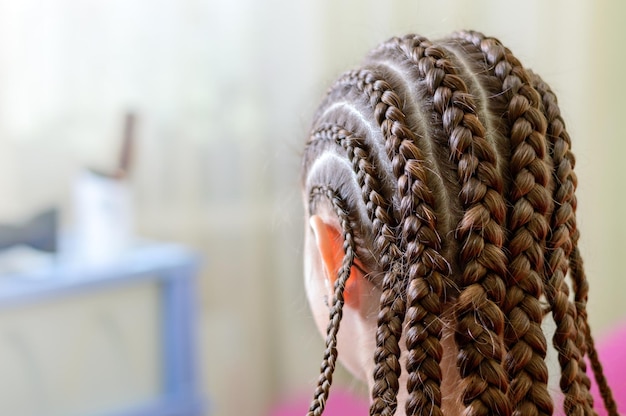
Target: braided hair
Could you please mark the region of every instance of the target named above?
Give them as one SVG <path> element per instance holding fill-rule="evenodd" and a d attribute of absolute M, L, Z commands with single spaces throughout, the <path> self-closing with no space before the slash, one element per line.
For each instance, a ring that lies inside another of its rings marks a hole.
<path fill-rule="evenodd" d="M 302 179 L 308 216 L 314 214 L 323 200 L 339 219 L 345 256 L 334 289 L 321 374 L 308 415 L 322 415 L 338 354 L 336 338 L 342 315 L 344 289 L 356 258 L 381 292 L 377 324 L 370 415 L 393 415 L 397 411 L 401 371 L 407 371 L 405 414 L 442 416 L 442 335 L 446 326 L 453 331 L 457 354 L 456 366 L 461 384 L 459 398 L 468 416 L 492 415 L 551 415 L 556 405 L 548 390 L 547 340 L 540 324 L 549 312 L 557 325 L 552 341 L 558 353 L 561 370 L 560 387 L 564 395 L 563 408 L 566 415 L 595 415 L 584 357 L 588 357 L 608 412 L 616 416 L 616 406 L 602 372 L 587 321 L 586 306 L 588 287 L 577 242 L 574 158 L 555 95 L 546 83 L 520 63 L 498 40 L 469 30 L 435 42 L 416 35 L 393 38 L 371 51 L 360 68 L 347 72 L 332 85 L 317 112 L 303 158 Z M 405 343 L 406 362 L 400 363 L 402 337 Z M 573 301 L 566 279 L 572 277 Z"/>

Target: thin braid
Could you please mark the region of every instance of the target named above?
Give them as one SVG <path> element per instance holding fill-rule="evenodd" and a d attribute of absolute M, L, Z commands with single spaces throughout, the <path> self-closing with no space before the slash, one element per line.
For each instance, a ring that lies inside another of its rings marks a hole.
<path fill-rule="evenodd" d="M 372 402 L 370 408 L 370 415 L 381 415 L 390 416 L 395 413 L 397 406 L 397 397 L 401 368 L 399 360 L 400 354 L 399 340 L 401 336 L 406 307 L 404 272 L 401 264 L 396 261 L 403 254 L 396 242 L 398 238 L 394 229 L 392 235 L 380 235 L 376 242 L 378 246 L 382 241 L 381 254 L 381 265 L 384 273 L 376 338 L 376 349 L 374 355 L 375 366 L 374 371 L 374 384 L 372 390 Z M 376 119 L 383 131 L 387 153 L 391 158 L 399 149 L 401 140 L 388 129 L 388 123 L 384 123 L 388 112 L 391 117 L 402 112 L 396 107 L 397 100 L 388 83 L 378 79 L 369 69 L 347 72 L 336 84 L 337 87 L 354 87 L 368 97 L 371 106 L 374 110 Z M 394 164 L 394 174 L 400 170 L 397 164 Z"/>
<path fill-rule="evenodd" d="M 594 340 L 589 327 L 586 309 L 586 305 L 588 289 L 588 284 L 585 276 L 582 258 L 577 244 L 578 238 L 578 231 L 576 231 L 573 240 L 574 244 L 572 252 L 570 256 L 570 274 L 574 282 L 575 302 L 578 306 L 579 311 L 578 316 L 582 325 L 587 349 L 586 349 L 598 387 L 606 409 L 610 416 L 618 416 L 617 406 L 611 390 L 604 374 L 602 365 L 599 359 Z"/>
<path fill-rule="evenodd" d="M 566 129 L 555 95 L 541 78 L 533 74 L 534 83 L 542 98 L 544 111 L 548 120 L 548 138 L 551 144 L 550 151 L 554 164 L 553 176 L 558 187 L 554 191 L 553 197 L 556 203 L 556 208 L 552 216 L 552 236 L 548 245 L 548 255 L 546 261 L 552 273 L 549 289 L 555 293 L 551 302 L 552 315 L 558 326 L 554 336 L 554 343 L 558 350 L 562 369 L 561 388 L 565 394 L 564 411 L 571 415 L 583 406 L 585 414 L 595 414 L 593 407 L 593 400 L 589 391 L 590 380 L 585 373 L 586 364 L 584 363 L 586 322 L 581 322 L 575 307 L 569 299 L 569 289 L 565 282 L 569 266 L 568 260 L 576 246 L 572 234 L 576 229 L 576 198 L 575 193 L 577 180 L 574 171 L 575 158 L 571 150 L 571 141 Z M 567 354 L 579 364 L 575 366 L 568 363 Z M 571 347 L 572 339 L 576 345 L 577 352 Z M 565 323 L 558 321 L 564 317 L 568 317 Z M 577 385 L 568 382 L 574 378 Z M 563 332 L 570 328 L 571 333 Z M 592 348 L 594 355 L 596 348 Z"/>
<path fill-rule="evenodd" d="M 367 141 L 362 137 L 337 124 L 325 123 L 312 133 L 308 146 L 312 145 L 319 141 L 334 141 L 345 149 L 347 157 L 351 162 L 357 177 L 357 181 L 361 189 L 362 196 L 367 208 L 369 218 L 372 222 L 373 234 L 377 236 L 378 246 L 383 251 L 400 251 L 398 247 L 390 248 L 395 245 L 396 238 L 394 230 L 397 225 L 389 195 L 384 189 L 379 178 L 379 174 L 371 157 L 372 153 Z"/>
<path fill-rule="evenodd" d="M 337 335 L 342 317 L 344 301 L 344 292 L 346 283 L 350 275 L 350 271 L 355 257 L 355 246 L 353 238 L 353 233 L 348 218 L 345 204 L 337 192 L 326 186 L 313 187 L 310 194 L 311 204 L 318 198 L 324 197 L 329 200 L 339 220 L 343 236 L 343 242 L 344 256 L 334 288 L 334 295 L 327 330 L 326 347 L 316 390 L 307 416 L 319 416 L 323 413 L 328 396 L 338 355 L 337 348 Z"/>
<path fill-rule="evenodd" d="M 361 192 L 366 208 L 369 219 L 372 223 L 372 228 L 377 247 L 376 253 L 384 252 L 394 254 L 400 252 L 400 248 L 396 244 L 397 239 L 395 232 L 397 225 L 389 192 L 384 188 L 374 161 L 371 149 L 366 139 L 337 124 L 329 123 L 324 123 L 311 133 L 311 139 L 307 144 L 307 150 L 319 143 L 334 142 L 343 148 L 349 161 L 351 161 Z M 365 251 L 362 260 L 366 260 L 370 248 L 362 247 Z M 390 254 L 383 257 L 389 259 Z M 382 261 L 378 263 L 385 266 Z"/>
<path fill-rule="evenodd" d="M 576 310 L 577 336 L 576 341 L 581 353 L 581 359 L 579 363 L 579 378 L 586 388 L 588 396 L 587 401 L 593 407 L 593 398 L 590 393 L 591 381 L 587 373 L 587 363 L 584 358 L 588 353 L 588 344 L 587 333 L 589 332 L 586 306 L 588 298 L 588 294 L 589 286 L 585 275 L 581 257 L 578 248 L 579 232 L 576 226 L 576 222 L 575 217 L 571 217 L 568 227 L 572 240 L 572 250 L 569 257 L 570 271 L 569 275 L 572 281 L 572 287 L 574 294 L 574 303 Z M 575 202 L 573 203 L 574 211 L 576 208 Z"/>
<path fill-rule="evenodd" d="M 311 144 L 321 141 L 333 140 L 343 147 L 357 172 L 357 180 L 361 189 L 373 227 L 377 248 L 382 253 L 380 263 L 383 271 L 402 253 L 396 243 L 397 239 L 395 232 L 397 224 L 389 198 L 385 198 L 383 190 L 373 165 L 367 156 L 371 155 L 365 141 L 347 130 L 337 125 L 327 124 L 315 130 L 311 137 Z M 394 310 L 400 310 L 404 314 L 402 299 L 398 293 L 395 303 L 391 302 L 385 309 L 382 305 L 384 293 L 381 298 L 381 310 L 379 314 L 378 333 L 385 324 L 380 320 L 388 319 L 386 332 L 381 335 L 377 334 L 377 354 L 392 350 L 391 354 L 384 363 L 387 367 L 380 366 L 376 369 L 383 380 L 378 384 L 386 383 L 388 389 L 393 390 L 387 393 L 386 398 L 391 397 L 395 400 L 397 395 L 400 366 L 398 360 L 400 352 L 398 343 L 401 333 L 402 319 L 393 319 Z M 397 269 L 386 273 L 383 282 L 383 288 L 387 284 L 391 293 L 387 295 L 387 302 L 394 296 L 397 284 L 392 279 L 397 277 Z M 383 405 L 387 399 L 382 399 L 379 412 L 385 410 Z M 395 408 L 386 410 L 391 414 L 395 413 Z M 397 355 L 393 353 L 393 348 L 398 348 Z M 381 345 L 382 338 L 385 342 Z"/>
<path fill-rule="evenodd" d="M 609 414 L 617 414 L 617 408 L 603 371 L 597 352 L 595 348 L 595 343 L 590 330 L 588 322 L 587 305 L 589 286 L 584 270 L 583 261 L 578 246 L 580 234 L 576 224 L 576 219 L 573 215 L 569 220 L 568 225 L 572 241 L 572 250 L 569 257 L 570 273 L 574 295 L 574 304 L 576 308 L 577 325 L 578 329 L 577 338 L 577 343 L 581 351 L 582 359 L 580 361 L 581 382 L 587 387 L 588 397 L 588 402 L 593 405 L 593 398 L 590 393 L 591 382 L 586 372 L 587 364 L 584 358 L 586 354 L 589 357 L 592 367 L 593 372 L 606 408 Z M 575 212 L 577 204 L 575 195 L 572 201 L 572 207 Z M 574 164 L 574 158 L 570 151 L 570 160 L 572 160 L 572 169 Z M 576 180 L 572 183 L 576 186 Z"/>
<path fill-rule="evenodd" d="M 591 335 L 588 327 L 588 323 L 586 306 L 589 286 L 585 276 L 581 258 L 578 248 L 579 232 L 577 228 L 576 219 L 575 215 L 571 215 L 567 224 L 567 228 L 570 232 L 572 248 L 569 257 L 569 275 L 572 281 L 572 286 L 574 294 L 574 305 L 576 312 L 576 343 L 580 351 L 578 379 L 583 387 L 582 391 L 585 396 L 585 404 L 593 414 L 597 414 L 593 409 L 594 401 L 590 391 L 591 381 L 587 373 L 587 363 L 584 357 L 589 353 L 588 348 L 590 344 L 595 352 L 595 347 L 593 340 L 589 341 Z M 571 203 L 574 212 L 576 211 L 577 201 L 574 193 Z M 571 154 L 572 168 L 573 175 L 574 161 L 573 154 Z M 575 191 L 576 181 L 574 178 L 573 183 Z"/>
<path fill-rule="evenodd" d="M 461 201 L 465 210 L 457 231 L 460 240 L 464 242 L 460 251 L 460 263 L 463 267 L 461 279 L 462 290 L 455 306 L 457 324 L 456 341 L 459 348 L 458 366 L 465 383 L 462 399 L 467 408 L 467 415 L 481 415 L 495 413 L 502 415 L 510 414 L 510 405 L 506 395 L 508 383 L 502 364 L 504 349 L 502 340 L 504 324 L 504 317 L 499 305 L 503 300 L 505 292 L 503 280 L 506 270 L 506 257 L 502 249 L 504 238 L 503 224 L 505 219 L 506 208 L 501 195 L 502 183 L 495 170 L 496 157 L 494 149 L 485 138 L 484 128 L 476 115 L 475 104 L 466 86 L 441 48 L 434 46 L 424 38 L 411 35 L 403 38 L 396 38 L 382 47 L 399 50 L 416 65 L 428 91 L 434 97 L 434 109 L 440 116 L 444 131 L 448 135 L 451 158 L 457 165 L 457 174 L 461 184 Z"/>
<path fill-rule="evenodd" d="M 357 173 L 357 178 L 372 221 L 377 249 L 381 253 L 379 266 L 384 270 L 400 255 L 401 251 L 396 242 L 397 238 L 395 231 L 397 224 L 389 198 L 385 194 L 372 162 L 369 158 L 371 154 L 365 140 L 353 134 L 338 125 L 324 124 L 312 133 L 307 149 L 320 142 L 327 141 L 334 141 L 345 149 L 348 157 Z M 377 368 L 383 379 L 381 383 L 386 383 L 387 387 L 393 388 L 394 378 L 396 383 L 395 392 L 388 393 L 383 400 L 389 397 L 395 398 L 397 392 L 400 367 L 398 362 L 399 354 L 398 341 L 400 337 L 400 333 L 396 336 L 389 334 L 393 331 L 401 331 L 402 319 L 397 319 L 388 323 L 390 327 L 385 334 L 376 336 L 379 343 L 378 349 L 388 351 L 394 347 L 398 349 L 397 356 L 391 356 L 382 364 L 387 364 L 387 369 L 381 367 Z M 379 333 L 381 325 L 381 316 L 394 318 L 393 314 L 399 311 L 404 317 L 403 300 L 398 296 L 397 300 L 388 306 L 386 311 L 382 306 L 379 315 Z M 390 278 L 400 278 L 398 268 L 386 273 L 382 283 L 384 288 L 386 282 L 392 282 L 391 290 L 396 290 L 393 282 Z M 387 341 L 381 347 L 380 343 L 381 339 Z M 395 408 L 387 415 L 395 413 Z M 393 297 L 392 293 L 387 300 Z"/>
<path fill-rule="evenodd" d="M 541 327 L 543 315 L 540 299 L 546 279 L 544 268 L 544 252 L 549 228 L 548 217 L 553 208 L 552 198 L 547 188 L 551 180 L 550 167 L 546 162 L 547 148 L 545 136 L 546 120 L 540 110 L 540 96 L 532 86 L 527 72 L 513 55 L 494 38 L 481 40 L 480 46 L 493 74 L 499 79 L 508 103 L 509 135 L 511 150 L 510 170 L 513 182 L 509 192 L 510 212 L 508 218 L 508 228 L 511 234 L 507 246 L 510 257 L 506 299 L 503 308 L 508 317 L 505 334 L 507 346 L 506 366 L 511 385 L 508 393 L 516 415 L 539 414 L 551 415 L 553 411 L 553 403 L 547 388 L 548 370 L 545 362 L 547 343 Z"/>

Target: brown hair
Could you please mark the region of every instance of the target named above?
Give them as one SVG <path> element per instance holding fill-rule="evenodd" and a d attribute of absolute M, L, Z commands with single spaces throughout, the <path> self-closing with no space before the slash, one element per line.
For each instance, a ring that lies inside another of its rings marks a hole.
<path fill-rule="evenodd" d="M 539 77 L 528 70 L 497 40 L 475 32 L 461 32 L 436 42 L 414 35 L 391 39 L 369 53 L 361 68 L 345 73 L 334 83 L 317 112 L 303 158 L 303 183 L 308 213 L 315 213 L 321 200 L 330 205 L 338 217 L 343 232 L 345 256 L 335 289 L 321 374 L 309 415 L 322 415 L 337 357 L 336 341 L 343 305 L 343 290 L 356 257 L 381 290 L 370 415 L 390 415 L 396 412 L 401 367 L 399 340 L 406 336 L 407 415 L 441 415 L 441 338 L 445 320 L 450 317 L 458 350 L 457 367 L 462 383 L 461 401 L 468 415 L 518 415 L 553 414 L 554 403 L 548 391 L 547 342 L 540 323 L 549 312 L 557 325 L 553 340 L 559 359 L 566 415 L 595 415 L 584 357 L 588 355 L 609 414 L 618 414 L 596 353 L 587 321 L 586 306 L 588 287 L 577 245 L 574 157 L 554 93 Z M 566 281 L 568 274 L 572 279 L 573 302 Z"/>

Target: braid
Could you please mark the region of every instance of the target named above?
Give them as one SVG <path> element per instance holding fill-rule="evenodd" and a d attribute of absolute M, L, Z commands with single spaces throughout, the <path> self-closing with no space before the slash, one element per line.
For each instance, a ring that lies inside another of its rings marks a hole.
<path fill-rule="evenodd" d="M 461 198 L 465 211 L 458 228 L 458 239 L 465 242 L 460 251 L 460 262 L 463 266 L 461 281 L 462 290 L 455 308 L 457 323 L 456 341 L 459 348 L 458 365 L 465 383 L 462 401 L 468 408 L 468 415 L 495 413 L 503 415 L 510 414 L 510 407 L 505 394 L 508 383 L 501 363 L 504 351 L 502 340 L 504 321 L 502 312 L 499 306 L 504 297 L 504 286 L 502 279 L 506 271 L 506 259 L 502 250 L 504 238 L 503 225 L 506 208 L 501 195 L 502 183 L 495 171 L 496 156 L 493 149 L 484 137 L 484 128 L 475 113 L 475 104 L 466 87 L 442 49 L 419 37 L 409 36 L 386 43 L 382 48 L 394 48 L 399 50 L 416 65 L 427 90 L 433 97 L 433 105 L 441 120 L 444 132 L 448 135 L 451 158 L 457 165 L 457 174 L 461 184 Z"/>
<path fill-rule="evenodd" d="M 516 58 L 494 38 L 480 40 L 479 44 L 492 71 L 501 83 L 501 89 L 507 99 L 510 128 L 507 134 L 510 138 L 511 152 L 510 168 L 513 184 L 509 191 L 510 212 L 508 218 L 508 225 L 511 235 L 507 245 L 510 257 L 510 276 L 507 282 L 507 293 L 503 309 L 508 317 L 505 338 L 508 350 L 505 362 L 511 385 L 508 395 L 517 415 L 534 414 L 553 414 L 553 405 L 547 388 L 548 372 L 545 362 L 547 343 L 541 327 L 543 316 L 540 300 L 546 278 L 544 271 L 544 252 L 549 227 L 547 215 L 553 210 L 552 199 L 547 187 L 551 180 L 550 169 L 546 163 L 547 149 L 545 137 L 546 121 L 539 109 L 541 97 L 530 84 L 529 76 Z"/>
<path fill-rule="evenodd" d="M 436 229 L 436 216 L 433 211 L 434 197 L 427 185 L 428 180 L 422 161 L 425 159 L 416 145 L 413 132 L 407 127 L 404 115 L 400 110 L 402 106 L 398 97 L 393 97 L 388 91 L 389 101 L 394 105 L 386 109 L 378 105 L 375 111 L 380 115 L 385 113 L 385 118 L 377 117 L 385 136 L 401 142 L 392 162 L 398 181 L 397 188 L 402 221 L 401 244 L 404 254 L 403 262 L 411 266 L 406 270 L 408 282 L 406 290 L 407 302 L 407 330 L 406 339 L 408 354 L 406 368 L 409 373 L 407 388 L 409 393 L 409 398 L 406 405 L 407 414 L 414 415 L 426 413 L 436 416 L 441 415 L 441 372 L 440 365 L 442 350 L 440 342 L 442 327 L 439 317 L 441 313 L 441 298 L 443 290 L 443 276 L 448 274 L 448 264 L 439 253 L 441 241 Z M 370 413 L 377 414 L 380 410 L 375 401 Z"/>
<path fill-rule="evenodd" d="M 571 142 L 560 113 L 556 97 L 547 84 L 538 76 L 533 74 L 536 87 L 542 96 L 544 110 L 549 120 L 548 137 L 553 141 L 553 157 L 555 161 L 555 178 L 561 186 L 555 192 L 555 198 L 559 203 L 561 213 L 553 215 L 555 222 L 559 221 L 560 230 L 563 235 L 562 239 L 567 242 L 567 250 L 559 255 L 570 259 L 571 275 L 574 282 L 575 300 L 577 308 L 576 314 L 578 329 L 577 343 L 582 350 L 581 357 L 588 351 L 595 377 L 608 412 L 612 415 L 617 415 L 616 405 L 603 373 L 586 319 L 586 312 L 585 308 L 588 286 L 583 270 L 582 261 L 577 247 L 578 233 L 575 216 L 576 202 L 575 191 L 577 180 L 573 168 L 576 160 L 570 150 Z M 581 358 L 579 382 L 584 384 L 588 391 L 589 381 L 584 372 L 585 364 Z M 591 404 L 591 398 L 587 395 L 586 401 Z M 567 263 L 567 259 L 560 259 L 562 263 Z M 564 270 L 564 274 L 567 270 L 566 264 Z"/>
<path fill-rule="evenodd" d="M 318 416 L 322 414 L 327 400 L 338 354 L 337 349 L 337 335 L 342 317 L 342 313 L 344 302 L 344 292 L 346 283 L 350 275 L 350 270 L 354 261 L 355 251 L 352 230 L 348 220 L 346 207 L 341 198 L 336 192 L 328 187 L 314 187 L 309 195 L 311 204 L 318 198 L 324 197 L 328 199 L 340 221 L 344 242 L 343 247 L 345 255 L 335 284 L 334 293 L 327 330 L 326 347 L 316 390 L 307 416 Z"/>
<path fill-rule="evenodd" d="M 403 268 L 395 261 L 403 254 L 397 243 L 397 237 L 395 232 L 391 235 L 380 235 L 376 242 L 381 251 L 381 266 L 384 272 L 376 338 L 376 349 L 374 355 L 375 366 L 374 371 L 374 385 L 372 389 L 372 403 L 370 407 L 370 415 L 393 415 L 397 407 L 397 397 L 401 367 L 399 362 L 400 352 L 399 341 L 401 336 L 406 307 L 406 299 L 404 287 Z M 402 141 L 390 128 L 394 119 L 387 119 L 387 113 L 391 117 L 402 115 L 398 107 L 399 101 L 387 82 L 376 79 L 375 75 L 369 70 L 351 71 L 338 81 L 338 86 L 352 86 L 366 95 L 375 113 L 374 116 L 383 131 L 388 155 L 396 153 Z M 403 168 L 396 163 L 392 163 L 394 172 L 401 172 Z"/>
<path fill-rule="evenodd" d="M 569 231 L 572 245 L 569 256 L 570 262 L 570 273 L 573 280 L 575 294 L 574 298 L 577 308 L 577 316 L 582 319 L 584 337 L 595 378 L 599 386 L 606 409 L 610 415 L 617 415 L 617 407 L 603 372 L 589 327 L 587 323 L 586 304 L 588 285 L 577 243 L 579 238 L 579 232 L 576 226 L 576 221 L 574 213 L 576 208 L 576 198 L 574 193 L 577 182 L 576 176 L 573 170 L 575 159 L 571 151 L 571 142 L 562 119 L 556 97 L 548 85 L 537 75 L 533 74 L 536 87 L 542 96 L 544 108 L 550 122 L 549 127 L 549 136 L 554 142 L 554 156 L 559 162 L 561 184 L 567 185 L 566 189 L 560 192 L 568 199 L 567 205 L 572 214 L 562 216 L 567 223 L 566 229 Z"/>
<path fill-rule="evenodd" d="M 406 368 L 408 373 L 407 390 L 409 395 L 406 405 L 406 414 L 411 415 L 427 414 L 441 415 L 441 369 L 440 364 L 442 356 L 441 340 L 443 324 L 440 318 L 443 306 L 444 285 L 450 272 L 450 265 L 442 255 L 442 242 L 437 229 L 434 196 L 426 185 L 429 181 L 428 172 L 423 166 L 424 158 L 416 144 L 416 136 L 408 129 L 406 135 L 410 140 L 403 141 L 399 156 L 405 169 L 398 181 L 398 188 L 402 219 L 402 241 L 405 252 L 404 262 L 411 265 L 408 271 L 406 334 L 407 357 Z M 375 51 L 368 57 L 373 61 L 377 56 Z"/>
<path fill-rule="evenodd" d="M 393 172 L 398 181 L 397 191 L 399 197 L 400 215 L 403 219 L 399 250 L 404 253 L 404 262 L 411 265 L 407 271 L 393 269 L 385 275 L 396 277 L 399 272 L 407 276 L 407 283 L 398 280 L 393 289 L 386 292 L 384 280 L 377 340 L 379 347 L 375 356 L 377 364 L 374 373 L 375 385 L 372 393 L 373 403 L 370 410 L 371 414 L 386 414 L 395 412 L 395 397 L 398 391 L 397 378 L 388 366 L 389 358 L 399 356 L 398 336 L 392 333 L 393 349 L 385 348 L 389 338 L 387 322 L 401 324 L 406 311 L 392 308 L 390 316 L 384 305 L 391 302 L 401 306 L 398 301 L 402 300 L 402 293 L 406 292 L 409 331 L 407 335 L 409 379 L 408 383 L 410 396 L 407 406 L 408 414 L 416 414 L 425 409 L 440 415 L 441 395 L 440 391 L 441 375 L 440 363 L 442 351 L 440 343 L 442 325 L 439 320 L 443 287 L 442 274 L 448 274 L 449 265 L 439 253 L 440 239 L 437 233 L 435 216 L 432 207 L 435 199 L 427 186 L 426 171 L 422 165 L 424 158 L 415 143 L 415 136 L 407 126 L 402 110 L 403 106 L 398 96 L 385 81 L 366 82 L 373 73 L 367 71 L 360 73 L 349 73 L 343 82 L 351 83 L 350 79 L 358 79 L 354 84 L 367 95 L 385 139 L 388 154 L 392 160 Z M 379 95 L 372 92 L 377 90 L 383 92 Z M 388 299 L 390 293 L 394 298 Z"/>

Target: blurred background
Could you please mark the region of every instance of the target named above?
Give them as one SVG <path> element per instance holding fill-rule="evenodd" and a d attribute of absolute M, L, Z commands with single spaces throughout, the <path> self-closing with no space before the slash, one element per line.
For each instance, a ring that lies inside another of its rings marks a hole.
<path fill-rule="evenodd" d="M 626 95 L 622 72 L 626 64 L 626 4 L 619 0 L 583 1 L 404 1 L 386 2 L 355 0 L 282 1 L 274 0 L 0 0 L 0 223 L 21 225 L 50 208 L 58 209 L 59 230 L 65 234 L 98 223 L 96 241 L 73 242 L 67 265 L 19 252 L 22 261 L 0 277 L 0 413 L 15 415 L 58 415 L 125 414 L 126 407 L 148 414 L 265 415 L 279 400 L 312 393 L 322 352 L 322 339 L 315 330 L 304 295 L 301 272 L 303 222 L 299 190 L 299 156 L 314 109 L 332 80 L 345 70 L 357 65 L 368 49 L 391 36 L 414 32 L 435 39 L 457 29 L 471 28 L 499 38 L 527 66 L 539 73 L 557 92 L 578 161 L 581 246 L 591 287 L 589 314 L 594 333 L 600 337 L 626 318 L 626 282 L 622 271 L 626 248 L 626 177 L 623 158 L 626 148 L 623 99 Z M 85 219 L 90 192 L 103 193 L 121 211 L 106 219 Z M 121 175 L 102 175 L 119 169 L 126 116 L 133 113 L 131 164 Z M 175 389 L 192 410 L 159 411 Z M 91 281 L 116 280 L 120 285 L 86 285 L 72 278 L 78 269 Z M 192 285 L 172 296 L 167 282 L 182 276 Z M 338 384 L 361 390 L 345 373 L 340 373 Z M 128 235 L 106 233 L 123 223 Z M 88 244 L 95 244 L 95 264 L 89 262 Z M 141 239 L 148 254 L 138 253 L 134 239 Z M 141 403 L 153 401 L 154 407 L 141 408 Z M 162 277 L 136 279 L 143 274 Z"/>

